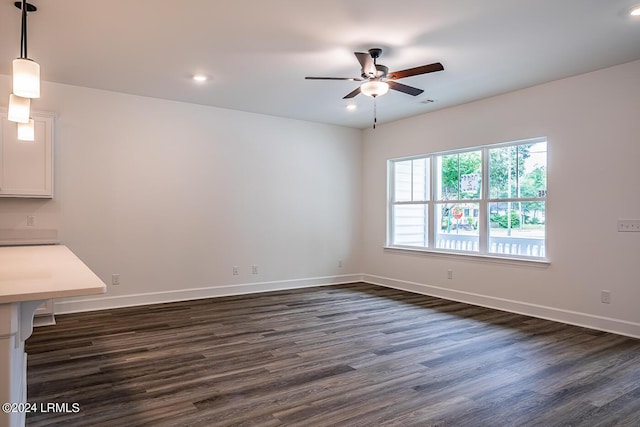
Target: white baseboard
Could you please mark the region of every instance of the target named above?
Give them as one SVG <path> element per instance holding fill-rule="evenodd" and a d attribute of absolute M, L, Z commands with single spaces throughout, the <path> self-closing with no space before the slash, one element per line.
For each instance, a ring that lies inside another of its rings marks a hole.
<path fill-rule="evenodd" d="M 349 274 L 346 275 L 227 285 L 118 296 L 105 296 L 86 298 L 72 298 L 55 301 L 54 314 L 62 314 L 154 304 L 217 297 L 340 284 L 362 282 L 441 298 L 534 317 L 588 328 L 636 338 L 640 338 L 640 324 L 632 322 L 522 302 L 412 282 L 365 274 Z"/>
<path fill-rule="evenodd" d="M 63 314 L 127 307 L 199 299 L 256 293 L 311 287 L 359 282 L 362 278 L 362 274 L 349 274 L 345 275 L 264 282 L 226 285 L 138 294 L 115 296 L 107 295 L 87 298 L 83 297 L 63 299 L 54 301 L 54 314 Z"/>
<path fill-rule="evenodd" d="M 578 312 L 499 298 L 418 283 L 371 275 L 363 274 L 362 281 L 368 283 L 397 289 L 485 307 L 534 317 L 617 334 L 640 339 L 640 324 L 623 320 L 604 317 Z"/>

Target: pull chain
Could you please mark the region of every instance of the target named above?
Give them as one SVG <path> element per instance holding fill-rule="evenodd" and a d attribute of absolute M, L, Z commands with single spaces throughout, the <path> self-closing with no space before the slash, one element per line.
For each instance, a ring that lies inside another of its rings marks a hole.
<path fill-rule="evenodd" d="M 373 129 L 376 129 L 377 118 L 377 114 L 376 99 L 378 97 L 374 97 L 374 116 Z"/>
<path fill-rule="evenodd" d="M 377 96 L 374 96 L 374 116 L 373 129 L 376 129 L 377 117 L 377 111 L 376 102 Z M 376 65 L 377 57 L 375 56 L 373 57 L 374 67 L 376 67 L 377 63 Z"/>

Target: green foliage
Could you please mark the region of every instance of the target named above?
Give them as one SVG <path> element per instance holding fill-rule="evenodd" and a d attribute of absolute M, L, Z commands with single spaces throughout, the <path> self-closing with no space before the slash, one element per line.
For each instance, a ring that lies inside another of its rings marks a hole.
<path fill-rule="evenodd" d="M 492 149 L 490 151 L 490 173 L 491 198 L 517 197 L 523 197 L 522 188 L 525 169 L 525 162 L 530 156 L 531 144 L 526 145 L 510 146 Z"/>
<path fill-rule="evenodd" d="M 445 155 L 441 157 L 442 161 L 442 195 L 444 200 L 479 198 L 480 194 L 480 189 L 475 192 L 460 192 L 460 185 L 459 180 L 461 175 L 466 175 L 481 172 L 481 165 L 482 163 L 480 151 L 474 151 L 457 154 Z"/>
<path fill-rule="evenodd" d="M 509 220 L 506 214 L 505 215 L 495 214 L 491 214 L 490 218 L 491 222 L 499 224 L 500 228 L 509 228 L 508 220 Z M 511 224 L 511 228 L 518 228 L 520 225 L 520 215 L 517 211 L 511 210 L 510 213 Z"/>
<path fill-rule="evenodd" d="M 539 166 L 533 170 L 522 178 L 520 183 L 521 187 L 521 197 L 539 197 L 539 190 L 546 190 L 546 168 L 543 166 Z"/>

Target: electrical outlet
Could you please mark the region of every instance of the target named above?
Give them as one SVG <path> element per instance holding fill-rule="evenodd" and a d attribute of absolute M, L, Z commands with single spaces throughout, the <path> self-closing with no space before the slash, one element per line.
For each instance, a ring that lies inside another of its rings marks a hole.
<path fill-rule="evenodd" d="M 252 274 L 257 275 L 258 273 L 258 266 L 256 265 L 252 265 Z"/>
<path fill-rule="evenodd" d="M 35 216 L 31 215 L 28 215 L 27 218 L 26 222 L 27 226 L 35 226 Z"/>
<path fill-rule="evenodd" d="M 338 260 L 338 268 L 342 268 L 343 266 L 343 262 L 342 260 Z"/>
<path fill-rule="evenodd" d="M 120 285 L 120 274 L 112 274 L 112 285 Z"/>
<path fill-rule="evenodd" d="M 232 269 L 232 274 L 235 275 L 239 275 L 239 270 L 238 266 L 233 266 Z"/>
<path fill-rule="evenodd" d="M 447 273 L 447 279 L 453 279 L 453 270 L 448 270 Z"/>
<path fill-rule="evenodd" d="M 601 302 L 603 303 L 610 304 L 611 300 L 611 292 L 608 290 L 602 290 L 601 293 Z"/>

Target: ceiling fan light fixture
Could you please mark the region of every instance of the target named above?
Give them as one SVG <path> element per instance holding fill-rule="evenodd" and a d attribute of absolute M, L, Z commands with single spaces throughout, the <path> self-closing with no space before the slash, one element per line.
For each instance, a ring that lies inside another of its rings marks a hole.
<path fill-rule="evenodd" d="M 630 9 L 629 14 L 631 16 L 640 16 L 640 5 L 636 5 Z"/>
<path fill-rule="evenodd" d="M 28 58 L 18 58 L 13 60 L 13 94 L 26 98 L 40 98 L 40 67 L 38 63 Z"/>
<path fill-rule="evenodd" d="M 372 80 L 362 84 L 360 88 L 360 92 L 367 96 L 374 97 L 374 98 L 380 96 L 385 95 L 389 91 L 389 87 L 388 83 L 377 80 Z"/>

